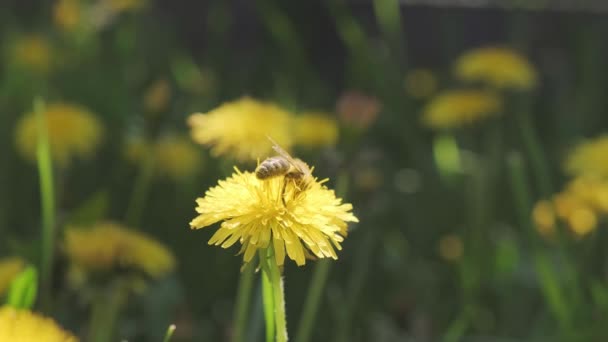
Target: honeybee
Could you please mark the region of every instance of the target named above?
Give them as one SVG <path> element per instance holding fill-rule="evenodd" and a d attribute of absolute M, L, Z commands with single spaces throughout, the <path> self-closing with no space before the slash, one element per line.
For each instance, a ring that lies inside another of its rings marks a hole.
<path fill-rule="evenodd" d="M 269 139 L 273 144 L 273 150 L 280 155 L 265 159 L 255 170 L 256 177 L 261 180 L 282 176 L 289 180 L 293 180 L 299 191 L 302 191 L 308 188 L 314 180 L 312 176 L 312 170 L 305 162 L 298 158 L 294 158 L 287 152 L 280 147 L 276 142 L 269 138 Z"/>

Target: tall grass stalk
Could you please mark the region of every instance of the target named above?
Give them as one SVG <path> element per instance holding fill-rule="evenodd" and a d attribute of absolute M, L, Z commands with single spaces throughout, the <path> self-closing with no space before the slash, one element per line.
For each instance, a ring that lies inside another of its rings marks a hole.
<path fill-rule="evenodd" d="M 48 312 L 51 308 L 51 297 L 52 269 L 54 257 L 55 231 L 55 199 L 53 179 L 53 170 L 46 118 L 44 101 L 40 98 L 34 99 L 34 111 L 37 117 L 38 129 L 37 158 L 37 165 L 39 176 L 41 200 L 42 218 L 42 251 L 40 267 L 41 273 L 40 294 L 42 310 Z"/>
<path fill-rule="evenodd" d="M 138 173 L 128 205 L 126 213 L 126 223 L 131 227 L 137 228 L 140 224 L 142 215 L 148 194 L 150 186 L 154 173 L 155 160 L 153 152 L 149 146 L 145 151 L 144 159 L 141 163 L 139 168 Z"/>
<path fill-rule="evenodd" d="M 249 262 L 240 274 L 235 310 L 235 322 L 234 337 L 233 341 L 238 342 L 243 342 L 245 337 L 245 331 L 247 327 L 247 320 L 251 299 L 252 288 L 255 268 L 253 262 Z"/>
<path fill-rule="evenodd" d="M 166 332 L 165 336 L 163 340 L 163 342 L 170 342 L 171 339 L 176 329 L 176 326 L 173 324 L 171 324 L 168 328 Z"/>

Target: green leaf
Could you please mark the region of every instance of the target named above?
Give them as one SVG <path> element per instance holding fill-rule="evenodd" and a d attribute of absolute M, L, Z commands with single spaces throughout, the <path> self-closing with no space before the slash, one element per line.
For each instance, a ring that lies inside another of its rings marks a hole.
<path fill-rule="evenodd" d="M 15 277 L 15 278 L 11 283 L 7 300 L 7 304 L 10 306 L 21 309 L 30 309 L 33 305 L 36 299 L 38 283 L 38 273 L 35 267 L 29 265 L 28 267 Z"/>

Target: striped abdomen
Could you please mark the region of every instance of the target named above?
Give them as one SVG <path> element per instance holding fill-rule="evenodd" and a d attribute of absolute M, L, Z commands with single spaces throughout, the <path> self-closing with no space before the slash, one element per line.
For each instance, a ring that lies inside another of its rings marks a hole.
<path fill-rule="evenodd" d="M 291 164 L 284 158 L 280 156 L 277 156 L 268 158 L 261 163 L 257 168 L 255 172 L 257 179 L 267 179 L 272 177 L 285 175 L 291 168 Z"/>

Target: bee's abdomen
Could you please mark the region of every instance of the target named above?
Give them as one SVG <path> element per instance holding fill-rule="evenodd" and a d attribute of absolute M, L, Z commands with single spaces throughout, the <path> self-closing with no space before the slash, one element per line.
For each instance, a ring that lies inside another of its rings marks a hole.
<path fill-rule="evenodd" d="M 264 179 L 271 178 L 276 176 L 283 175 L 289 171 L 290 165 L 288 161 L 281 157 L 272 157 L 263 161 L 257 168 L 255 172 L 258 179 Z"/>

